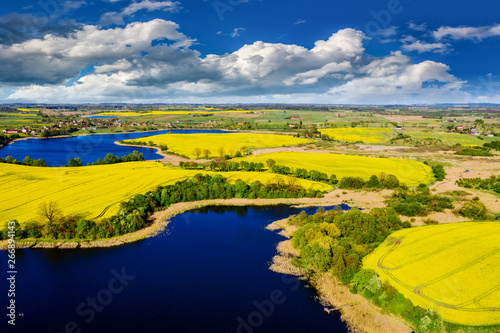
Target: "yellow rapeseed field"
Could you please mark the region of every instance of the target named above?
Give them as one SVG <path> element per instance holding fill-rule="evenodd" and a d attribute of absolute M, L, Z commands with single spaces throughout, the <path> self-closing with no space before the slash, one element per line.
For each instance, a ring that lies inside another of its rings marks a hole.
<path fill-rule="evenodd" d="M 408 159 L 379 158 L 337 154 L 310 153 L 288 152 L 280 152 L 276 153 L 264 154 L 235 159 L 233 161 L 239 161 L 244 160 L 265 163 L 268 159 L 272 159 L 278 164 L 286 165 L 292 168 L 301 168 L 309 170 L 315 170 L 327 173 L 329 175 L 333 173 L 339 179 L 346 176 L 358 176 L 366 180 L 372 175 L 378 175 L 381 171 L 389 174 L 393 174 L 402 182 L 409 186 L 416 186 L 420 183 L 429 183 L 432 178 L 432 172 L 431 168 L 420 162 Z"/>
<path fill-rule="evenodd" d="M 233 133 L 221 134 L 203 133 L 201 134 L 165 134 L 143 138 L 139 138 L 131 141 L 143 141 L 147 142 L 151 141 L 157 145 L 167 145 L 169 151 L 184 155 L 191 158 L 195 158 L 194 150 L 199 147 L 202 151 L 206 149 L 210 150 L 210 157 L 217 157 L 220 155 L 219 148 L 223 147 L 224 153 L 232 156 L 243 147 L 252 148 L 264 148 L 290 146 L 312 142 L 308 139 L 297 138 L 286 135 L 251 133 Z M 203 154 L 198 157 L 202 158 Z"/>
<path fill-rule="evenodd" d="M 383 281 L 388 281 L 415 304 L 439 312 L 445 321 L 466 325 L 500 325 L 500 244 L 498 236 L 500 232 L 500 222 L 467 222 L 419 227 L 401 230 L 392 234 L 371 254 L 364 259 L 362 266 L 376 270 Z"/>
<path fill-rule="evenodd" d="M 197 170 L 186 170 L 169 168 L 160 163 L 152 162 L 129 162 L 117 164 L 71 168 L 44 168 L 0 163 L 0 185 L 3 191 L 3 197 L 0 203 L 0 227 L 6 222 L 15 219 L 22 223 L 36 217 L 38 206 L 42 203 L 53 201 L 57 202 L 64 213 L 85 213 L 91 218 L 98 216 L 105 211 L 105 216 L 116 214 L 119 203 L 137 194 L 141 194 L 160 185 L 170 184 L 191 177 L 197 173 L 212 174 L 216 173 Z M 251 172 L 229 172 L 220 174 L 231 181 L 241 179 L 247 182 L 258 180 L 264 183 L 268 181 L 276 183 L 276 174 Z M 307 188 L 311 187 L 315 189 L 328 190 L 332 188 L 326 184 L 299 179 L 298 183 Z"/>
<path fill-rule="evenodd" d="M 351 142 L 376 143 L 385 143 L 394 136 L 395 136 L 396 132 L 390 128 L 360 127 L 354 128 L 341 128 L 321 129 L 319 130 L 321 134 L 326 134 L 333 140 Z"/>
<path fill-rule="evenodd" d="M 206 114 L 229 113 L 238 113 L 261 112 L 267 112 L 282 111 L 280 110 L 219 110 L 213 109 L 213 111 L 194 110 L 184 111 L 180 110 L 164 111 L 154 111 L 140 112 L 124 111 L 122 112 L 118 111 L 104 112 L 96 114 L 94 115 L 98 116 L 117 116 L 128 117 L 145 116 L 177 115 L 200 114 Z"/>

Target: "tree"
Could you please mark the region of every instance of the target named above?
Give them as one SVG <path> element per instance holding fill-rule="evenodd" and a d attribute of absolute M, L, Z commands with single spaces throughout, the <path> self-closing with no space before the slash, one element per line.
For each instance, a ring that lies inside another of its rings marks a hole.
<path fill-rule="evenodd" d="M 124 132 L 128 132 L 129 130 L 129 125 L 127 124 L 123 124 L 123 126 L 122 127 Z"/>
<path fill-rule="evenodd" d="M 266 159 L 266 164 L 269 170 L 271 171 L 273 167 L 276 163 L 273 159 L 268 159 L 267 161 Z"/>
<path fill-rule="evenodd" d="M 113 125 L 109 125 L 108 128 L 111 133 L 113 133 L 115 130 L 115 126 Z"/>
<path fill-rule="evenodd" d="M 222 159 L 224 158 L 225 150 L 225 148 L 223 147 L 219 147 L 218 150 L 221 160 Z"/>
<path fill-rule="evenodd" d="M 78 167 L 83 166 L 83 165 L 79 157 L 75 158 L 71 158 L 66 166 L 71 167 Z"/>
<path fill-rule="evenodd" d="M 378 177 L 376 175 L 372 175 L 369 180 L 366 184 L 366 186 L 371 187 L 379 187 L 380 184 L 379 181 Z"/>
<path fill-rule="evenodd" d="M 386 175 L 384 172 L 380 172 L 379 176 L 378 177 L 380 183 L 384 183 L 386 176 Z"/>
<path fill-rule="evenodd" d="M 243 156 L 247 155 L 248 151 L 248 147 L 244 146 L 240 148 L 241 153 Z"/>
<path fill-rule="evenodd" d="M 205 149 L 203 150 L 203 154 L 206 160 L 207 159 L 210 157 L 211 151 L 207 149 Z"/>
<path fill-rule="evenodd" d="M 202 153 L 202 149 L 198 147 L 194 148 L 193 152 L 196 157 L 196 159 L 200 159 L 199 158 Z"/>
<path fill-rule="evenodd" d="M 51 224 L 56 222 L 62 215 L 62 211 L 59 208 L 57 203 L 53 201 L 48 201 L 50 202 L 41 203 L 38 208 L 38 214 L 40 218 L 41 218 L 43 222 Z"/>
<path fill-rule="evenodd" d="M 385 188 L 392 189 L 399 187 L 399 182 L 398 178 L 394 175 L 390 174 L 388 174 L 383 183 Z"/>

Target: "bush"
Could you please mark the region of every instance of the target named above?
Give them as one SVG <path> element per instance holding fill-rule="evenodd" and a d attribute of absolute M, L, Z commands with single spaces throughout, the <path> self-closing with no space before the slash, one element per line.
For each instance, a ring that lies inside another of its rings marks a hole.
<path fill-rule="evenodd" d="M 365 183 L 363 179 L 359 177 L 342 177 L 339 183 L 339 188 L 344 189 L 360 189 L 363 187 Z"/>
<path fill-rule="evenodd" d="M 445 179 L 446 173 L 444 170 L 444 169 L 443 165 L 439 164 L 440 165 L 433 166 L 432 169 L 433 174 L 437 181 L 441 181 Z"/>
<path fill-rule="evenodd" d="M 485 205 L 481 202 L 479 201 L 471 201 L 467 202 L 460 208 L 459 213 L 461 215 L 472 219 L 485 220 L 487 217 L 487 209 Z"/>

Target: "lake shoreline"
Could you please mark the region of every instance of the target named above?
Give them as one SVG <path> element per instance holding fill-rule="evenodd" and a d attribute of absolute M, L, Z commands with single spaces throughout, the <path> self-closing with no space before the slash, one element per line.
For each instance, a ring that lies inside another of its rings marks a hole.
<path fill-rule="evenodd" d="M 307 280 L 313 287 L 319 296 L 320 302 L 327 309 L 340 308 L 341 319 L 348 327 L 350 332 L 359 332 L 382 333 L 388 332 L 405 333 L 410 333 L 411 329 L 401 319 L 389 314 L 383 314 L 380 309 L 373 305 L 366 299 L 360 295 L 351 293 L 348 287 L 344 285 L 335 277 L 329 273 L 310 272 L 292 265 L 293 258 L 300 256 L 300 252 L 293 247 L 290 239 L 293 234 L 298 228 L 287 224 L 287 219 L 281 219 L 270 224 L 265 228 L 273 231 L 282 230 L 278 233 L 287 239 L 279 243 L 276 248 L 277 253 L 272 260 L 272 265 L 268 268 L 272 271 L 278 273 L 299 276 L 300 279 Z"/>
<path fill-rule="evenodd" d="M 16 240 L 16 248 L 56 248 L 60 249 L 81 248 L 93 248 L 112 247 L 135 242 L 158 235 L 169 223 L 171 218 L 188 211 L 209 206 L 271 206 L 284 204 L 293 206 L 298 205 L 316 206 L 317 205 L 339 205 L 343 202 L 338 198 L 324 197 L 322 198 L 291 198 L 269 199 L 240 199 L 236 198 L 228 199 L 214 199 L 189 202 L 184 202 L 176 203 L 164 210 L 156 212 L 149 218 L 150 224 L 146 227 L 137 231 L 116 237 L 107 239 L 89 240 L 80 240 L 72 239 L 68 240 L 28 239 Z M 0 240 L 0 250 L 6 250 L 8 245 L 8 240 Z"/>
<path fill-rule="evenodd" d="M 108 133 L 80 134 L 74 135 L 68 134 L 70 135 L 63 135 L 53 136 L 45 138 L 41 138 L 38 136 L 32 136 L 28 137 L 16 138 L 4 145 L 0 145 L 0 148 L 4 147 L 8 145 L 12 144 L 17 141 L 33 139 L 39 139 L 41 140 L 48 139 L 69 138 L 83 136 L 108 135 L 126 134 L 131 133 L 131 134 L 136 133 L 148 133 L 161 131 L 182 130 L 214 130 L 212 129 L 201 129 L 192 128 L 188 129 L 160 129 L 149 131 L 132 131 L 126 132 Z M 221 129 L 217 129 L 217 130 L 230 132 L 230 130 Z M 151 146 L 146 148 L 152 148 Z"/>

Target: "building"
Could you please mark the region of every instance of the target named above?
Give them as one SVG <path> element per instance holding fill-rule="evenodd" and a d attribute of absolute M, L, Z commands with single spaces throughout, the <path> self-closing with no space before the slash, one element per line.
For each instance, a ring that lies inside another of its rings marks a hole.
<path fill-rule="evenodd" d="M 458 125 L 457 128 L 458 131 L 463 131 L 464 129 L 462 125 Z"/>
<path fill-rule="evenodd" d="M 6 129 L 2 131 L 3 133 L 10 134 L 14 134 L 18 133 L 18 130 Z"/>

